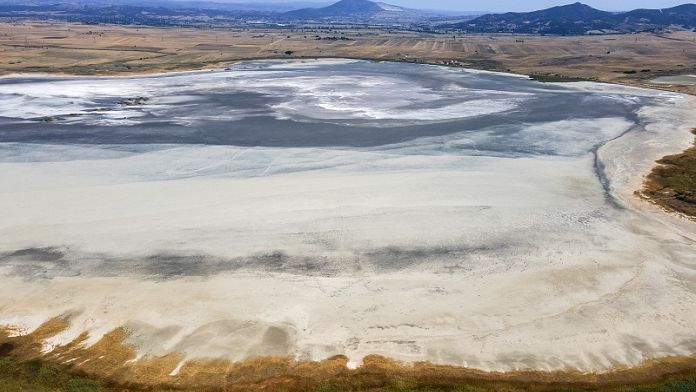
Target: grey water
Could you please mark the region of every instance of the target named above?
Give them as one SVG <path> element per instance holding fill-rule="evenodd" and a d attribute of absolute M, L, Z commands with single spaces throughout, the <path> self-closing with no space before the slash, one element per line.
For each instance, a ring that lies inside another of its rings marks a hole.
<path fill-rule="evenodd" d="M 476 142 L 477 152 L 484 154 L 555 154 L 552 150 L 520 140 L 520 132 L 531 125 L 567 120 L 619 117 L 636 123 L 635 111 L 647 103 L 645 97 L 629 100 L 614 96 L 570 89 L 558 84 L 546 84 L 522 78 L 488 73 L 471 73 L 458 69 L 399 63 L 352 62 L 322 63 L 298 67 L 296 63 L 266 61 L 242 63 L 222 71 L 189 73 L 137 78 L 6 78 L 0 80 L 0 102 L 6 102 L 0 110 L 0 142 L 59 144 L 104 144 L 113 145 L 192 144 L 277 147 L 372 147 L 408 142 L 418 138 L 444 136 L 457 133 L 487 135 Z M 456 110 L 469 102 L 482 107 L 482 113 L 468 112 L 460 117 Z M 423 112 L 421 118 L 405 115 L 411 110 Z M 49 85 L 58 90 L 47 93 L 43 87 Z M 375 106 L 379 115 L 369 113 Z M 596 138 L 589 130 L 586 138 Z M 22 108 L 33 108 L 27 114 Z M 349 82 L 358 79 L 358 86 Z"/>

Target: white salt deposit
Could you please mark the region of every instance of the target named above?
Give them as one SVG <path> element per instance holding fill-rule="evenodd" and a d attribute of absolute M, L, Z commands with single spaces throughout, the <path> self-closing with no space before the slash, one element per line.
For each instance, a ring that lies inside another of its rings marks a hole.
<path fill-rule="evenodd" d="M 47 347 L 68 342 L 88 330 L 91 344 L 116 327 L 127 326 L 141 356 L 181 352 L 188 358 L 217 357 L 236 360 L 277 354 L 317 360 L 344 353 L 355 367 L 365 355 L 379 354 L 407 361 L 428 361 L 492 370 L 577 368 L 590 371 L 671 355 L 696 355 L 696 240 L 694 223 L 669 217 L 631 195 L 655 159 L 686 147 L 691 139 L 687 129 L 696 123 L 694 101 L 678 95 L 622 87 L 583 83 L 565 86 L 557 94 L 586 93 L 607 105 L 656 98 L 637 112 L 641 130 L 629 119 L 616 115 L 521 123 L 519 133 L 499 135 L 499 128 L 457 131 L 367 147 L 327 146 L 290 147 L 139 143 L 128 145 L 6 142 L 0 144 L 0 271 L 0 323 L 32 330 L 46 320 L 62 314 L 72 314 L 71 328 L 46 342 Z M 536 98 L 528 90 L 515 96 L 490 90 L 491 98 L 480 99 L 480 89 L 445 92 L 390 76 L 359 79 L 320 80 L 311 76 L 314 68 L 336 65 L 325 61 L 273 65 L 273 72 L 305 72 L 302 80 L 286 75 L 275 87 L 269 75 L 226 72 L 132 79 L 47 81 L 0 85 L 0 94 L 14 94 L 14 104 L 0 106 L 0 116 L 28 118 L 85 109 L 100 99 L 155 94 L 140 110 L 147 113 L 199 99 L 176 95 L 180 84 L 202 91 L 219 82 L 232 89 L 261 88 L 283 101 L 270 108 L 298 121 L 326 118 L 348 120 L 365 117 L 430 121 L 503 112 Z M 511 154 L 491 149 L 511 142 Z M 407 110 L 418 102 L 442 104 Z M 599 171 L 592 149 L 599 146 Z M 445 94 L 464 94 L 462 103 Z M 195 122 L 197 114 L 181 113 Z"/>

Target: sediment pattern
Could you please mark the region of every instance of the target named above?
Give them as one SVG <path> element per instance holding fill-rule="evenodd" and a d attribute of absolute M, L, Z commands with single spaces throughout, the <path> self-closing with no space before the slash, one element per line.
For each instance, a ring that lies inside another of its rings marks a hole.
<path fill-rule="evenodd" d="M 500 372 L 581 382 L 613 369 L 647 365 L 652 375 L 686 370 L 696 350 L 696 302 L 693 222 L 674 221 L 633 195 L 654 161 L 692 142 L 685 130 L 695 123 L 692 99 L 678 94 L 589 83 L 543 84 L 522 77 L 431 66 L 339 60 L 246 62 L 225 70 L 130 78 L 3 78 L 0 87 L 0 177 L 5 185 L 0 191 L 0 322 L 34 343 L 9 340 L 18 354 L 41 356 L 111 380 L 159 383 L 250 383 L 282 377 L 321 383 L 325 377 L 360 379 L 377 366 L 404 377 L 504 377 Z M 249 379 L 250 368 L 267 378 Z"/>

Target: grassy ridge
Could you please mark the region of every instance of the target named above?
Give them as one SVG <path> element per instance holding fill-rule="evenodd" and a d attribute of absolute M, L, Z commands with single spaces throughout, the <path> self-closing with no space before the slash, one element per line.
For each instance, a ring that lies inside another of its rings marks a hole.
<path fill-rule="evenodd" d="M 651 385 L 629 386 L 619 386 L 608 388 L 580 387 L 555 387 L 548 385 L 538 385 L 527 387 L 501 384 L 496 386 L 466 385 L 460 385 L 447 388 L 434 388 L 426 386 L 417 386 L 397 381 L 388 386 L 382 388 L 371 390 L 377 392 L 542 392 L 540 391 L 549 392 L 696 392 L 696 374 L 687 374 L 689 375 L 674 376 L 659 384 Z M 320 386 L 310 392 L 351 392 L 348 390 L 330 386 Z"/>
<path fill-rule="evenodd" d="M 75 374 L 71 372 L 69 367 L 38 360 L 22 361 L 10 355 L 0 355 L 0 391 L 5 392 L 143 392 L 175 392 L 171 389 L 158 389 L 134 387 L 112 386 L 84 375 Z M 436 388 L 394 380 L 384 387 L 368 389 L 372 392 L 526 392 L 530 391 L 577 392 L 599 391 L 604 392 L 692 392 L 696 391 L 696 374 L 689 374 L 680 376 L 675 376 L 658 385 L 640 386 L 621 386 L 600 389 L 589 387 L 584 388 L 570 387 L 558 387 L 539 385 L 528 387 L 501 384 L 494 386 L 487 386 L 468 384 L 459 385 L 445 388 Z M 348 392 L 356 390 L 331 385 L 321 385 L 303 392 Z M 276 392 L 286 392 L 280 390 Z"/>
<path fill-rule="evenodd" d="M 100 382 L 86 377 L 77 376 L 69 373 L 63 367 L 49 363 L 45 363 L 38 361 L 30 361 L 22 362 L 11 356 L 0 356 L 0 390 L 8 392 L 21 391 L 44 392 L 53 392 L 57 391 L 66 392 L 96 392 L 104 390 Z"/>
<path fill-rule="evenodd" d="M 644 194 L 656 203 L 668 209 L 677 211 L 692 217 L 696 217 L 696 143 L 695 146 L 687 150 L 682 153 L 665 157 L 658 161 L 659 166 L 655 167 L 646 180 Z M 691 131 L 696 135 L 696 129 Z"/>
<path fill-rule="evenodd" d="M 539 73 L 533 73 L 528 76 L 533 80 L 546 83 L 555 83 L 574 82 L 589 81 L 593 81 L 592 79 L 580 77 L 570 76 L 566 76 L 561 74 Z"/>

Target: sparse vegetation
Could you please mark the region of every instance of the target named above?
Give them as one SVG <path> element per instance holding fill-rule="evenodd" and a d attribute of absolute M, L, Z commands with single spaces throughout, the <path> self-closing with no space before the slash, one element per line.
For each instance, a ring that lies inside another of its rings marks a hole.
<path fill-rule="evenodd" d="M 150 387 L 111 385 L 84 375 L 73 373 L 70 367 L 37 360 L 22 361 L 12 355 L 0 355 L 0 391 L 7 392 L 153 392 L 195 392 L 191 390 L 166 388 L 160 389 Z M 568 387 L 541 384 L 525 385 L 516 385 L 512 383 L 499 382 L 486 384 L 472 382 L 445 386 L 429 386 L 422 383 L 397 378 L 387 381 L 384 387 L 344 387 L 331 384 L 324 384 L 308 389 L 296 389 L 282 390 L 288 392 L 352 392 L 356 391 L 381 392 L 577 392 L 696 392 L 696 373 L 672 377 L 660 384 L 652 385 L 599 387 Z M 238 389 L 221 387 L 220 391 L 236 391 Z M 265 390 L 281 392 L 280 389 L 263 389 Z M 216 389 L 206 389 L 200 391 L 219 391 Z"/>
<path fill-rule="evenodd" d="M 601 388 L 595 387 L 570 387 L 542 385 L 518 386 L 513 385 L 497 384 L 493 386 L 473 385 L 458 385 L 442 388 L 423 386 L 417 386 L 402 382 L 392 382 L 388 387 L 371 389 L 368 391 L 375 392 L 533 392 L 652 392 L 692 392 L 696 391 L 696 373 L 687 375 L 675 376 L 660 384 L 650 385 L 628 386 L 618 386 Z M 309 392 L 348 392 L 357 391 L 354 389 L 345 389 L 328 385 L 322 385 Z"/>
<path fill-rule="evenodd" d="M 36 360 L 23 362 L 12 356 L 0 356 L 0 390 L 7 392 L 21 391 L 44 392 L 99 392 L 104 390 L 100 382 L 84 377 L 72 374 L 68 372 L 61 366 Z"/>
<path fill-rule="evenodd" d="M 5 392 L 120 392 L 194 392 L 185 390 L 159 389 L 133 387 L 113 386 L 108 386 L 99 380 L 71 372 L 68 367 L 38 360 L 22 361 L 13 356 L 5 355 L 0 355 L 0 391 Z"/>
<path fill-rule="evenodd" d="M 663 158 L 657 162 L 659 164 L 647 177 L 643 194 L 662 207 L 682 213 L 692 217 L 696 217 L 696 145 L 680 154 L 668 156 Z M 696 135 L 696 129 L 691 131 Z M 696 387 L 692 390 L 696 391 Z"/>
<path fill-rule="evenodd" d="M 656 85 L 650 81 L 656 76 L 681 75 L 696 72 L 689 56 L 696 46 L 696 36 L 690 31 L 674 31 L 668 39 L 654 33 L 612 36 L 611 47 L 622 47 L 623 56 L 607 55 L 607 38 L 602 36 L 562 37 L 536 36 L 494 36 L 476 35 L 454 38 L 415 31 L 392 31 L 382 28 L 363 28 L 347 25 L 328 30 L 305 27 L 291 29 L 283 28 L 256 27 L 246 30 L 230 30 L 112 26 L 104 27 L 70 24 L 45 24 L 37 22 L 30 24 L 0 23 L 0 44 L 5 45 L 8 62 L 0 61 L 0 74 L 36 72 L 94 75 L 136 74 L 226 66 L 236 61 L 269 58 L 328 58 L 341 57 L 385 61 L 403 61 L 464 67 L 531 75 L 537 80 L 558 82 L 584 80 L 626 84 L 696 94 L 696 85 Z M 641 70 L 627 75 L 626 70 Z M 44 37 L 64 37 L 48 40 Z"/>
<path fill-rule="evenodd" d="M 592 79 L 579 77 L 562 75 L 560 74 L 531 74 L 530 77 L 532 79 L 541 82 L 550 83 L 557 82 L 555 83 L 562 82 L 572 82 L 585 81 L 589 81 Z"/>

